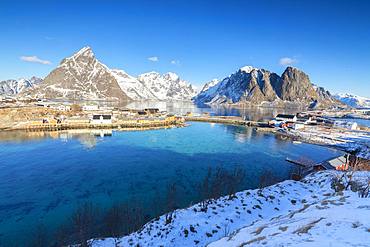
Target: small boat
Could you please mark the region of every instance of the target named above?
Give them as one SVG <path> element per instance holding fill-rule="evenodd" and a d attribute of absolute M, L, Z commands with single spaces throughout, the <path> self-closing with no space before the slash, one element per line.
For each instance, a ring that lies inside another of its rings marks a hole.
<path fill-rule="evenodd" d="M 302 144 L 302 142 L 300 141 L 293 141 L 293 144 Z"/>

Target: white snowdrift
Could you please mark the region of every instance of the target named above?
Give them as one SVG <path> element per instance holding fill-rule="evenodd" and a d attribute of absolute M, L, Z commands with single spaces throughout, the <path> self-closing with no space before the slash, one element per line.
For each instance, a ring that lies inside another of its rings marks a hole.
<path fill-rule="evenodd" d="M 92 246 L 98 247 L 119 246 L 237 246 L 243 244 L 247 246 L 284 246 L 288 244 L 300 246 L 365 246 L 369 238 L 370 220 L 370 198 L 360 198 L 357 193 L 351 191 L 335 192 L 331 187 L 331 181 L 339 173 L 326 171 L 310 175 L 301 182 L 287 181 L 262 189 L 248 190 L 237 193 L 235 198 L 223 197 L 213 201 L 206 212 L 202 212 L 200 204 L 184 209 L 175 211 L 175 218 L 170 224 L 165 224 L 165 215 L 148 223 L 139 231 L 118 239 L 110 238 L 91 241 Z M 358 172 L 353 180 L 365 183 L 369 180 L 370 172 Z"/>

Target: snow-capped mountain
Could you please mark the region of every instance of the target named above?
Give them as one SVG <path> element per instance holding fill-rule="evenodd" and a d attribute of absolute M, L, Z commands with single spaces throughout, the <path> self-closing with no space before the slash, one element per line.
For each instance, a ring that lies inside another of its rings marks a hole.
<path fill-rule="evenodd" d="M 255 68 L 251 66 L 245 66 L 221 81 L 210 86 L 206 84 L 204 88 L 193 100 L 197 103 L 205 103 L 209 104 L 218 103 L 244 103 L 258 105 L 267 103 L 276 105 L 279 104 L 294 103 L 300 105 L 319 105 L 323 106 L 330 105 L 337 101 L 330 94 L 322 88 L 313 86 L 310 81 L 308 76 L 304 72 L 292 67 L 287 67 L 281 76 L 267 70 Z"/>
<path fill-rule="evenodd" d="M 258 104 L 264 100 L 274 101 L 277 97 L 272 88 L 272 84 L 276 84 L 275 80 L 279 79 L 277 75 L 266 70 L 254 68 L 250 66 L 246 66 L 241 68 L 236 72 L 227 77 L 218 83 L 201 92 L 195 97 L 195 101 L 199 103 L 236 103 L 246 101 L 250 101 Z"/>
<path fill-rule="evenodd" d="M 119 100 L 124 101 L 129 99 L 127 95 L 122 91 L 116 79 L 112 74 L 109 68 L 105 65 L 97 60 L 90 47 L 85 47 L 70 57 L 63 59 L 59 66 L 55 69 L 45 78 L 43 83 L 38 87 L 27 91 L 25 94 L 33 97 L 42 98 L 54 98 L 89 100 L 98 100 L 102 99 L 107 100 Z"/>
<path fill-rule="evenodd" d="M 153 99 L 157 99 L 157 97 L 140 81 L 137 78 L 130 75 L 125 72 L 126 71 L 116 69 L 112 69 L 111 72 L 118 82 L 119 85 L 122 91 L 126 93 L 127 96 L 134 100 Z"/>
<path fill-rule="evenodd" d="M 31 88 L 42 82 L 42 79 L 34 76 L 29 79 L 26 79 L 22 78 L 18 80 L 9 79 L 9 80 L 0 81 L 0 95 L 6 95 L 10 96 L 19 94 L 20 93 L 29 88 Z"/>
<path fill-rule="evenodd" d="M 195 88 L 185 81 L 180 79 L 175 73 L 169 72 L 163 75 L 153 72 L 143 74 L 136 77 L 130 75 L 123 70 L 111 69 L 96 59 L 94 54 L 90 47 L 85 47 L 70 57 L 63 59 L 59 66 L 50 73 L 38 87 L 28 89 L 20 96 L 28 96 L 38 98 L 56 98 L 86 100 L 118 100 L 122 101 L 133 100 L 189 100 L 196 95 Z"/>
<path fill-rule="evenodd" d="M 363 97 L 351 94 L 345 93 L 341 93 L 343 94 L 338 94 L 334 95 L 335 98 L 348 105 L 355 108 L 370 108 L 370 98 Z"/>
<path fill-rule="evenodd" d="M 161 75 L 156 72 L 148 72 L 150 73 L 145 73 L 138 76 L 138 80 L 148 89 L 155 95 L 156 99 L 161 100 L 189 100 L 196 95 L 196 91 L 194 87 L 190 84 L 183 80 L 181 80 L 177 74 L 171 72 Z"/>

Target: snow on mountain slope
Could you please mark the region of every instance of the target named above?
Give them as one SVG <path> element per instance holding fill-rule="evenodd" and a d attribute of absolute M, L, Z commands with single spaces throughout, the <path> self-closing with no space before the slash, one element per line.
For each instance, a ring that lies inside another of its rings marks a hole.
<path fill-rule="evenodd" d="M 370 98 L 363 97 L 351 94 L 345 93 L 341 93 L 343 94 L 338 94 L 334 95 L 334 97 L 345 104 L 355 108 L 370 108 Z"/>
<path fill-rule="evenodd" d="M 310 107 L 314 106 L 327 107 L 338 105 L 339 102 L 331 96 L 329 92 L 322 88 L 314 87 L 310 81 L 308 75 L 296 68 L 288 67 L 281 76 L 267 70 L 255 68 L 251 66 L 244 66 L 212 87 L 208 87 L 206 83 L 205 88 L 193 99 L 197 103 L 205 104 L 224 103 L 237 103 L 259 105 L 282 106 L 291 103 L 300 106 L 306 106 Z"/>
<path fill-rule="evenodd" d="M 85 47 L 70 57 L 63 59 L 59 66 L 51 72 L 37 88 L 29 90 L 27 90 L 26 95 L 39 98 L 55 98 L 87 100 L 117 100 L 126 101 L 130 99 L 121 89 L 117 81 L 107 66 L 97 60 L 93 52 L 90 47 Z"/>
<path fill-rule="evenodd" d="M 148 88 L 157 99 L 162 100 L 189 100 L 196 95 L 196 91 L 194 87 L 190 84 L 183 80 L 181 80 L 177 74 L 171 72 L 161 75 L 156 72 L 148 72 L 150 73 L 145 73 L 138 76 L 138 80 L 147 88 Z"/>
<path fill-rule="evenodd" d="M 73 55 L 62 60 L 58 67 L 51 72 L 38 87 L 34 88 L 28 86 L 26 92 L 22 93 L 21 97 L 25 96 L 36 98 L 57 98 L 87 100 L 119 100 L 123 101 L 132 100 L 190 100 L 196 93 L 195 87 L 181 79 L 175 73 L 169 72 L 163 75 L 153 72 L 143 74 L 136 78 L 126 73 L 125 71 L 116 69 L 110 69 L 104 64 L 97 60 L 91 48 L 89 47 L 84 47 Z M 0 95 L 2 92 L 13 94 L 17 94 L 23 90 L 18 89 L 18 86 L 14 86 L 15 82 L 1 82 L 0 87 Z"/>
<path fill-rule="evenodd" d="M 339 192 L 335 192 L 331 185 L 333 180 L 342 174 L 335 171 L 313 173 L 300 182 L 288 180 L 262 189 L 248 190 L 236 193 L 234 198 L 227 196 L 211 201 L 206 211 L 200 204 L 184 209 L 174 211 L 173 220 L 168 224 L 164 215 L 147 223 L 141 230 L 120 238 L 109 238 L 90 240 L 93 247 L 128 246 L 207 246 L 238 246 L 242 243 L 246 246 L 284 246 L 284 239 L 289 243 L 300 246 L 365 246 L 370 227 L 370 198 L 360 198 L 357 193 L 350 190 Z M 370 172 L 358 172 L 353 175 L 353 180 L 365 186 L 369 182 Z M 348 177 L 344 177 L 348 182 Z M 266 241 L 268 245 L 263 245 Z"/>
<path fill-rule="evenodd" d="M 125 92 L 127 96 L 134 100 L 153 99 L 153 100 L 158 99 L 143 83 L 136 78 L 127 74 L 125 71 L 116 69 L 112 69 L 111 71 L 113 76 L 116 78 L 121 89 Z"/>
<path fill-rule="evenodd" d="M 254 70 L 258 70 L 259 69 L 252 66 L 245 66 L 243 67 L 242 68 L 241 66 L 240 71 L 242 71 L 246 73 L 250 73 Z"/>
<path fill-rule="evenodd" d="M 18 94 L 29 88 L 31 88 L 42 82 L 42 79 L 34 76 L 29 79 L 24 79 L 24 78 L 17 80 L 11 80 L 13 79 L 2 81 L 0 83 L 0 95 L 9 95 L 9 96 Z"/>
<path fill-rule="evenodd" d="M 276 84 L 279 77 L 275 74 L 263 69 L 258 69 L 250 66 L 246 66 L 241 68 L 236 72 L 227 77 L 214 86 L 200 92 L 193 100 L 197 103 L 235 103 L 247 101 L 254 103 L 260 103 L 264 101 L 274 101 L 278 98 L 273 89 L 272 85 Z"/>
<path fill-rule="evenodd" d="M 212 81 L 206 83 L 203 87 L 199 93 L 205 92 L 206 91 L 210 88 L 214 86 L 220 82 L 218 79 L 215 79 L 211 80 Z"/>

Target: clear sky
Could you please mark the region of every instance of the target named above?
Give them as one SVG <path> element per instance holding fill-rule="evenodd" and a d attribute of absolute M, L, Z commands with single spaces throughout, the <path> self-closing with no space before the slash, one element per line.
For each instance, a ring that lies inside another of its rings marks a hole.
<path fill-rule="evenodd" d="M 214 78 L 224 78 L 246 64 L 262 68 L 281 74 L 288 64 L 304 70 L 314 83 L 325 87 L 333 92 L 352 92 L 359 95 L 370 97 L 370 1 L 321 0 L 261 1 L 214 0 L 210 1 L 175 0 L 171 1 L 139 0 L 122 1 L 114 0 L 64 0 L 30 1 L 0 0 L 0 80 L 14 78 L 35 76 L 46 76 L 63 58 L 71 55 L 87 44 L 91 46 L 97 58 L 111 68 L 120 68 L 133 75 L 155 70 L 162 73 L 172 71 L 196 85 L 200 85 Z"/>

